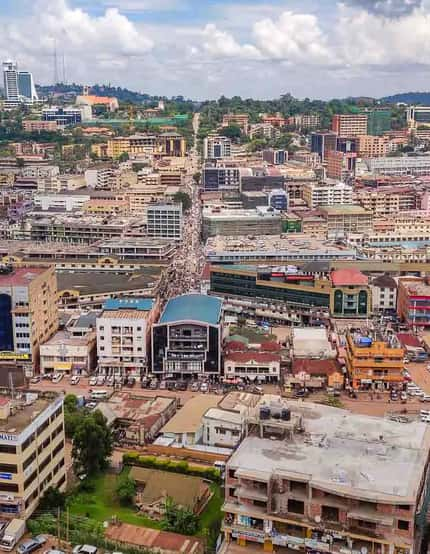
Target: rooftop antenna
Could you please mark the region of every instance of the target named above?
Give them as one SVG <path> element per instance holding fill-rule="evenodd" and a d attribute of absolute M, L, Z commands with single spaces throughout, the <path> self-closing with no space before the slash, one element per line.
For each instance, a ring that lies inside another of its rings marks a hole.
<path fill-rule="evenodd" d="M 53 74 L 54 80 L 54 87 L 57 83 L 58 84 L 59 79 L 58 74 L 57 51 L 57 40 L 55 37 L 54 42 L 54 49 L 53 56 L 54 70 Z"/>

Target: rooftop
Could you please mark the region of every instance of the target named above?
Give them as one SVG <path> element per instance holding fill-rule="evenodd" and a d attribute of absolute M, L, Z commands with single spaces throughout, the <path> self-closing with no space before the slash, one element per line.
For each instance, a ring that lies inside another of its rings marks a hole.
<path fill-rule="evenodd" d="M 146 311 L 150 311 L 153 307 L 154 303 L 154 299 L 146 298 L 131 297 L 127 298 L 111 298 L 106 301 L 103 306 L 103 309 L 111 311 L 118 310 L 129 310 Z"/>
<path fill-rule="evenodd" d="M 35 279 L 41 275 L 46 271 L 46 268 L 38 267 L 20 267 L 18 268 L 14 268 L 12 272 L 8 273 L 0 274 L 0 287 L 15 286 L 27 286 Z"/>
<path fill-rule="evenodd" d="M 204 322 L 213 325 L 217 325 L 220 321 L 222 304 L 222 300 L 216 297 L 197 294 L 186 294 L 170 299 L 166 305 L 159 322 L 161 324 L 178 322 L 179 321 L 193 321 Z"/>
<path fill-rule="evenodd" d="M 102 271 L 79 272 L 57 272 L 58 291 L 75 290 L 82 296 L 105 293 L 137 290 L 151 288 L 157 283 L 161 272 L 161 267 L 151 266 L 144 268 L 140 268 L 138 272 L 120 273 Z"/>
<path fill-rule="evenodd" d="M 314 357 L 321 358 L 334 358 L 336 353 L 329 341 L 326 328 L 297 328 L 299 327 L 293 329 L 292 333 L 294 357 L 303 358 L 310 358 Z"/>
<path fill-rule="evenodd" d="M 391 502 L 416 502 L 426 465 L 430 440 L 430 428 L 422 422 L 400 423 L 376 417 L 352 414 L 344 410 L 306 402 L 296 402 L 290 401 L 289 405 L 294 415 L 302 416 L 305 433 L 295 435 L 293 441 L 262 439 L 250 436 L 244 440 L 230 459 L 229 466 L 251 472 L 257 472 L 268 479 L 274 474 L 281 474 L 287 477 L 308 481 L 315 487 L 329 492 L 342 494 L 363 499 Z"/>
<path fill-rule="evenodd" d="M 43 350 L 45 346 L 65 345 L 66 346 L 86 346 L 88 343 L 88 336 L 79 337 L 81 336 L 73 336 L 69 333 L 65 331 L 59 331 L 41 345 L 42 352 L 40 353 L 43 354 Z"/>
<path fill-rule="evenodd" d="M 306 359 L 302 358 L 293 360 L 292 367 L 292 372 L 296 375 L 303 372 L 312 375 L 325 375 L 327 376 L 340 371 L 339 363 L 334 359 Z"/>
<path fill-rule="evenodd" d="M 163 501 L 167 497 L 171 497 L 175 503 L 181 506 L 186 507 L 194 511 L 208 486 L 201 478 L 187 475 L 182 475 L 175 473 L 153 469 L 138 467 L 132 467 L 129 476 L 135 480 L 139 491 L 139 500 L 144 504 L 152 504 L 158 501 Z"/>
<path fill-rule="evenodd" d="M 105 415 L 109 415 L 113 420 L 117 418 L 124 420 L 128 420 L 135 423 L 139 422 L 151 426 L 171 404 L 175 404 L 176 400 L 174 398 L 160 397 L 150 397 L 128 392 L 118 392 L 110 397 L 108 401 L 99 404 L 99 408 Z"/>
<path fill-rule="evenodd" d="M 215 395 L 206 394 L 196 396 L 187 401 L 185 405 L 173 416 L 161 430 L 161 433 L 194 433 L 200 428 L 202 416 L 211 408 L 217 406 L 220 400 L 220 397 Z"/>
<path fill-rule="evenodd" d="M 339 269 L 332 271 L 331 275 L 331 279 L 334 286 L 349 286 L 354 285 L 359 286 L 368 284 L 368 277 L 355 268 L 347 268 L 343 269 Z"/>
<path fill-rule="evenodd" d="M 320 206 L 319 210 L 330 216 L 331 215 L 371 215 L 371 212 L 359 205 L 353 205 L 341 204 L 343 205 L 325 206 Z"/>
<path fill-rule="evenodd" d="M 387 274 L 383 274 L 373 279 L 371 284 L 375 286 L 380 287 L 396 289 L 397 287 L 396 281 L 389 275 Z"/>
<path fill-rule="evenodd" d="M 10 405 L 15 407 L 15 411 L 5 419 L 0 420 L 0 432 L 11 434 L 19 434 L 29 425 L 34 421 L 37 416 L 47 409 L 49 405 L 53 402 L 53 398 L 39 396 L 35 393 L 18 400 L 13 400 L 7 396 L 0 396 L 2 400 L 1 407 L 5 407 L 9 401 Z"/>

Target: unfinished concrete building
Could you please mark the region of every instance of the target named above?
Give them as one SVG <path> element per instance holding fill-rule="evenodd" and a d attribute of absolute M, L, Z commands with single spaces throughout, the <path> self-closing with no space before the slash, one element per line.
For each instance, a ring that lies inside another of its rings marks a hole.
<path fill-rule="evenodd" d="M 310 403 L 294 402 L 283 405 L 279 399 L 259 406 L 254 418 L 249 420 L 249 434 L 228 461 L 226 469 L 226 493 L 224 529 L 227 542 L 234 541 L 245 547 L 249 542 L 261 544 L 265 551 L 285 552 L 295 550 L 313 554 L 323 552 L 342 554 L 413 554 L 419 552 L 428 505 L 428 475 L 430 428 L 422 423 L 399 423 L 379 418 L 352 414 L 344 410 Z"/>

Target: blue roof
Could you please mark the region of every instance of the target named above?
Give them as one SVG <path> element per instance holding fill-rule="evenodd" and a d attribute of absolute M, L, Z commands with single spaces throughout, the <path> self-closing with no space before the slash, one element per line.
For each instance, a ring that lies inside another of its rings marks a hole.
<path fill-rule="evenodd" d="M 178 321 L 189 320 L 204 322 L 214 325 L 219 323 L 221 314 L 222 300 L 216 297 L 197 294 L 189 294 L 176 297 L 168 301 L 161 317 L 159 323 L 170 323 Z"/>
<path fill-rule="evenodd" d="M 142 311 L 150 311 L 152 308 L 155 300 L 148 298 L 130 297 L 128 298 L 113 298 L 109 299 L 104 303 L 103 308 L 106 310 L 111 310 L 132 309 Z"/>

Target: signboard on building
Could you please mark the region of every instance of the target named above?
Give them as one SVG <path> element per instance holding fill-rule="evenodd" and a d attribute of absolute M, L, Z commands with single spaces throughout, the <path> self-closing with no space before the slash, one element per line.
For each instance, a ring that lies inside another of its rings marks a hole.
<path fill-rule="evenodd" d="M 30 354 L 26 353 L 21 353 L 9 351 L 1 351 L 0 354 L 0 360 L 29 360 L 30 358 Z"/>

